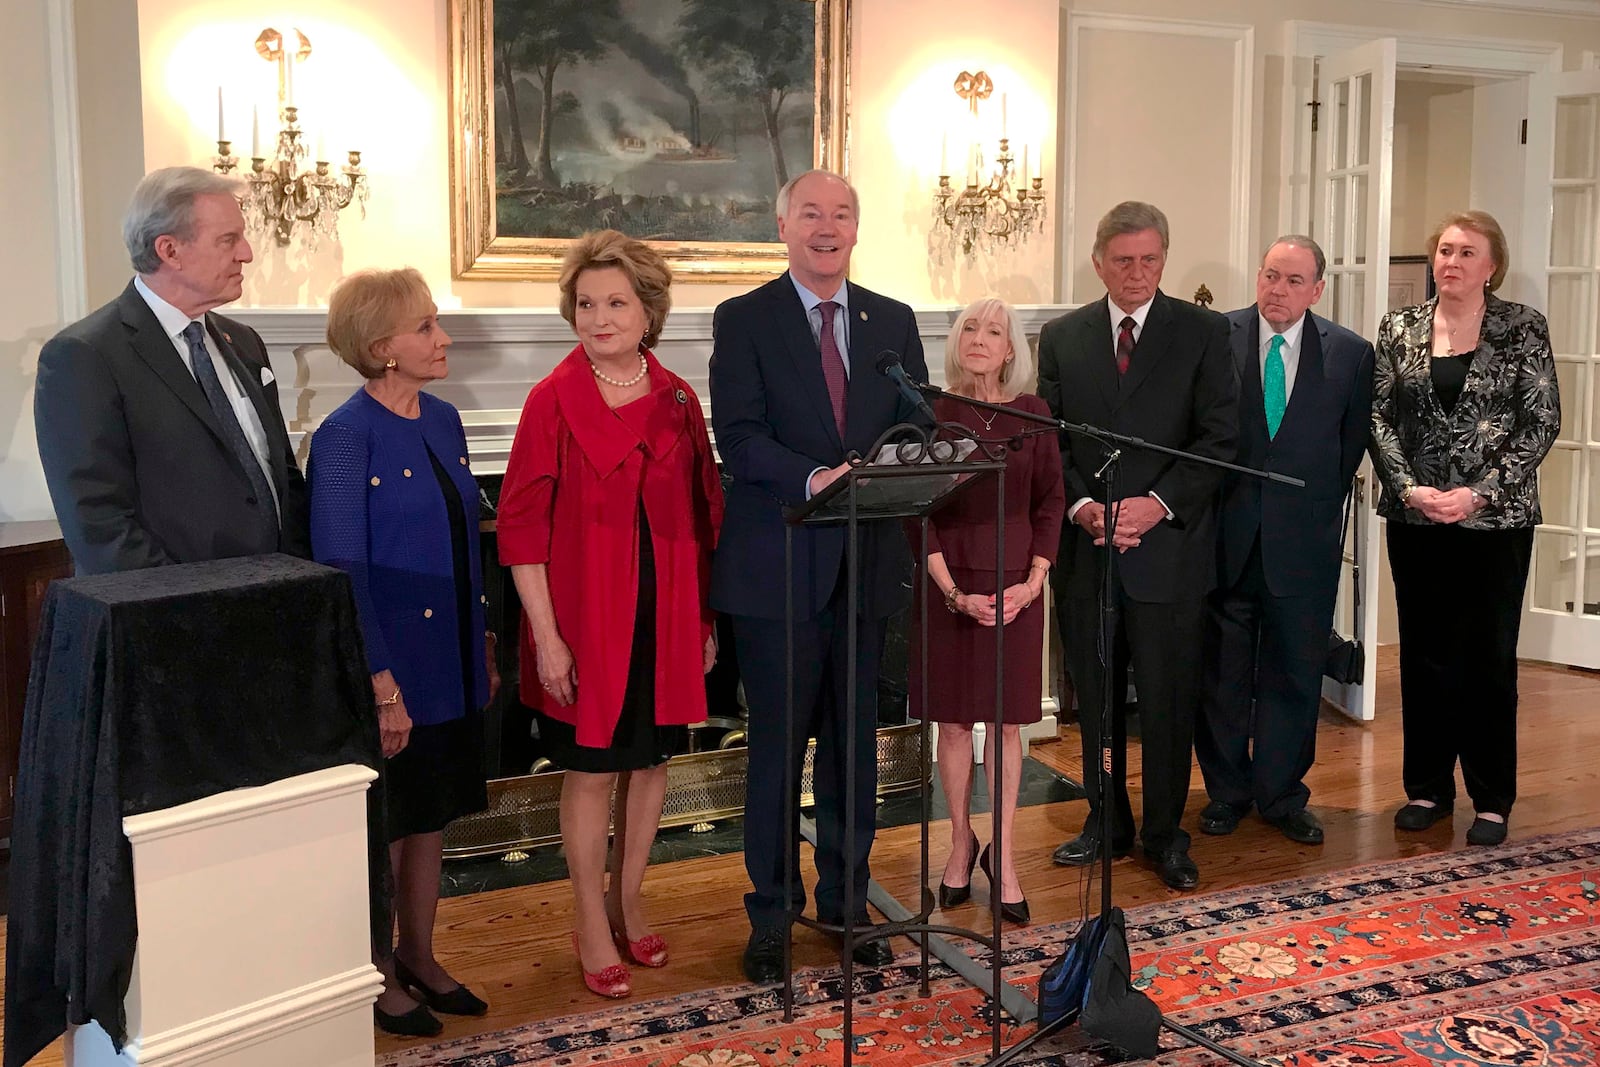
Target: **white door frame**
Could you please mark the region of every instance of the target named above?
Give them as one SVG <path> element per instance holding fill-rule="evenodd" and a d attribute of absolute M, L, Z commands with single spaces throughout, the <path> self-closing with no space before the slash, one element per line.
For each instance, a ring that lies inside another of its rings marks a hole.
<path fill-rule="evenodd" d="M 1285 22 L 1283 48 L 1287 66 L 1281 103 L 1280 174 L 1289 193 L 1280 203 L 1278 233 L 1309 232 L 1312 190 L 1309 181 L 1312 144 L 1305 115 L 1312 98 L 1311 62 L 1316 58 L 1331 55 L 1380 37 L 1393 37 L 1397 43 L 1396 62 L 1401 67 L 1431 66 L 1435 70 L 1454 73 L 1520 75 L 1563 70 L 1564 50 L 1560 42 L 1507 39 L 1408 32 L 1396 29 L 1293 20 Z"/>

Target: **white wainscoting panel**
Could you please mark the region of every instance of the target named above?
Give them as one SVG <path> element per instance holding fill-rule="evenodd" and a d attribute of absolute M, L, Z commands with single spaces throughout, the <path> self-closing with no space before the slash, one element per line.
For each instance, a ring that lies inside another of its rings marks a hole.
<path fill-rule="evenodd" d="M 509 310 L 442 311 L 440 321 L 452 340 L 450 377 L 428 390 L 457 407 L 466 427 L 473 469 L 479 475 L 503 473 L 521 409 L 529 390 L 566 356 L 576 342 L 570 326 L 554 310 Z M 266 343 L 292 441 L 303 466 L 315 427 L 361 385 L 361 378 L 327 349 L 324 309 L 230 311 L 231 316 L 255 328 Z M 688 381 L 697 393 L 709 419 L 708 367 L 713 308 L 674 310 L 655 352 L 665 365 Z M 943 382 L 944 341 L 959 308 L 916 308 L 916 316 L 932 381 Z M 1058 305 L 1030 305 L 1017 308 L 1030 337 L 1035 339 L 1041 327 L 1070 308 Z"/>

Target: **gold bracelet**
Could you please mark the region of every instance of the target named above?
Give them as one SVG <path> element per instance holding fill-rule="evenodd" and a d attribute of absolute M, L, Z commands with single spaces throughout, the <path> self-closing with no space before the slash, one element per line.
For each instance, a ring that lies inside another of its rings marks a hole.
<path fill-rule="evenodd" d="M 401 698 L 401 690 L 397 687 L 393 693 L 388 697 L 384 699 L 376 701 L 377 706 L 381 707 L 397 705 Z"/>
<path fill-rule="evenodd" d="M 961 614 L 956 604 L 956 600 L 964 594 L 953 584 L 945 594 L 945 605 L 950 612 L 954 614 Z"/>

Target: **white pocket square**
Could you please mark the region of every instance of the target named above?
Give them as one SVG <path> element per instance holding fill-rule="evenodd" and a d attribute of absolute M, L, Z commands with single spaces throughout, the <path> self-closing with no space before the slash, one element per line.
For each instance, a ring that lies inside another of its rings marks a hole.
<path fill-rule="evenodd" d="M 264 386 L 272 384 L 275 379 L 269 367 L 262 366 L 261 371 L 261 384 Z"/>

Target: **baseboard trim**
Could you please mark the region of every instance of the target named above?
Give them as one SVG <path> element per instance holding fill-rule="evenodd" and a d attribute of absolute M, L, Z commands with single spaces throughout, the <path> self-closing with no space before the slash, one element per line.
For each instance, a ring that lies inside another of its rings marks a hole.
<path fill-rule="evenodd" d="M 244 1005 L 184 1026 L 153 1035 L 139 1035 L 126 1046 L 134 1062 L 151 1067 L 190 1067 L 260 1043 L 358 1009 L 366 1009 L 383 990 L 381 973 L 369 963 L 343 973 Z"/>

